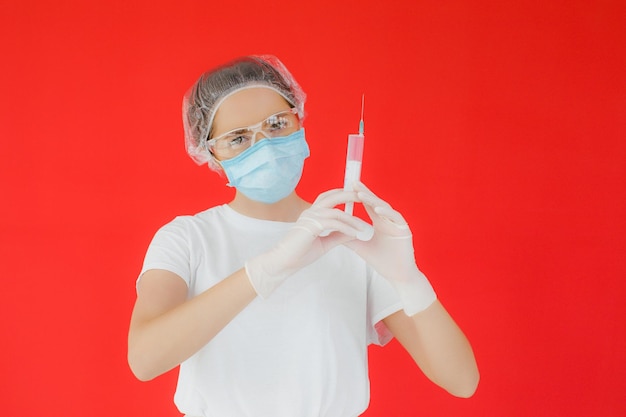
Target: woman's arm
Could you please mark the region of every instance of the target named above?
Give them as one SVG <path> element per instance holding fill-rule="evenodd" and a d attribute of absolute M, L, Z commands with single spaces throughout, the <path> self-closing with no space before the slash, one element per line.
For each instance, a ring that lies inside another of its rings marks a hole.
<path fill-rule="evenodd" d="M 476 390 L 479 380 L 479 373 L 471 346 L 463 333 L 438 300 L 424 310 L 410 317 L 405 314 L 403 310 L 395 313 L 383 320 L 387 327 L 401 344 L 409 353 L 420 368 L 429 379 L 453 395 L 459 397 L 467 398 L 472 396 Z"/>
<path fill-rule="evenodd" d="M 363 227 L 370 227 L 363 221 L 336 209 L 337 205 L 356 201 L 356 193 L 337 189 L 320 194 L 312 206 L 302 212 L 298 220 L 282 239 L 270 250 L 247 261 L 245 266 L 206 291 L 187 301 L 187 286 L 183 279 L 174 273 L 163 270 L 150 270 L 144 273 L 139 282 L 137 299 L 131 320 L 128 344 L 128 360 L 133 373 L 141 380 L 149 380 L 175 367 L 195 353 L 212 339 L 258 295 L 264 299 L 294 272 L 311 263 L 334 247 L 354 238 Z M 337 230 L 328 236 L 319 236 L 325 230 Z"/>
<path fill-rule="evenodd" d="M 370 241 L 363 242 L 355 240 L 345 243 L 359 255 L 394 287 L 403 304 L 403 310 L 384 319 L 384 323 L 411 355 L 418 365 L 431 380 L 456 396 L 469 397 L 475 392 L 479 378 L 477 367 L 471 347 L 465 336 L 441 304 L 427 278 L 419 270 L 416 264 L 410 228 L 403 216 L 386 202 L 371 192 L 360 181 L 354 185 L 358 195 L 373 223 L 375 233 Z"/>
<path fill-rule="evenodd" d="M 150 270 L 144 273 L 138 284 L 138 295 L 131 318 L 128 342 L 128 359 L 131 370 L 139 380 L 149 380 L 175 367 L 195 353 L 206 344 L 257 296 L 243 267 L 208 290 L 187 301 L 187 285 L 177 274 L 163 270 Z"/>

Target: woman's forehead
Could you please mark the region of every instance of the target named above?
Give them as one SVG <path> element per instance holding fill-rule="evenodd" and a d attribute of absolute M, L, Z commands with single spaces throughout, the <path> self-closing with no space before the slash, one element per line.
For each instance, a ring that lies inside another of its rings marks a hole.
<path fill-rule="evenodd" d="M 226 98 L 220 105 L 215 115 L 213 130 L 215 136 L 230 130 L 255 124 L 261 121 L 272 114 L 288 109 L 291 107 L 282 95 L 270 88 L 260 87 L 253 87 L 240 90 L 235 92 Z"/>

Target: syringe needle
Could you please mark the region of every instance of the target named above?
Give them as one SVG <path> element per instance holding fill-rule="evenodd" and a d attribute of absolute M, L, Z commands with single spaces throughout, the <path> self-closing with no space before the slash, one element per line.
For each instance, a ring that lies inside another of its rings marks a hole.
<path fill-rule="evenodd" d="M 364 123 L 363 119 L 364 113 L 364 92 L 362 95 L 362 104 L 360 121 L 359 126 L 359 135 L 363 135 L 364 133 Z"/>

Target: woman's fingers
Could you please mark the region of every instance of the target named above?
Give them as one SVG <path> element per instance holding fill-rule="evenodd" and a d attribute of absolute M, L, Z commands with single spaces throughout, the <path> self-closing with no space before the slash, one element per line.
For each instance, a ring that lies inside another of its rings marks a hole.
<path fill-rule="evenodd" d="M 401 229 L 408 228 L 407 222 L 400 213 L 392 208 L 391 205 L 373 193 L 363 183 L 359 182 L 355 184 L 355 189 L 357 192 L 357 197 L 364 205 L 368 213 L 372 219 L 379 218 Z"/>
<path fill-rule="evenodd" d="M 390 222 L 396 226 L 400 228 L 408 228 L 408 225 L 406 221 L 400 213 L 388 206 L 389 207 L 375 207 L 374 210 L 383 220 Z"/>
<path fill-rule="evenodd" d="M 368 228 L 369 224 L 358 218 L 350 215 L 341 210 L 333 208 L 317 207 L 312 207 L 301 214 L 299 222 L 308 222 L 314 229 L 316 236 L 324 230 L 334 230 L 353 237 L 357 235 Z"/>
<path fill-rule="evenodd" d="M 357 193 L 354 191 L 345 191 L 342 189 L 334 189 L 322 193 L 317 197 L 313 204 L 313 207 L 319 207 L 332 208 L 338 205 L 347 203 L 348 202 L 354 202 L 358 201 Z"/>
<path fill-rule="evenodd" d="M 379 197 L 363 184 L 363 183 L 359 181 L 355 183 L 354 189 L 357 193 L 357 198 L 363 203 L 374 207 L 379 206 L 389 206 L 389 204 L 381 198 Z"/>

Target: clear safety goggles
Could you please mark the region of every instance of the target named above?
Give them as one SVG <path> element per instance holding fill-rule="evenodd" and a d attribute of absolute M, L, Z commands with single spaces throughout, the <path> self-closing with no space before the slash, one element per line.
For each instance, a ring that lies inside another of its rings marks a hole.
<path fill-rule="evenodd" d="M 289 135 L 299 129 L 299 121 L 296 108 L 292 108 L 271 115 L 264 120 L 254 125 L 242 128 L 235 129 L 220 135 L 207 141 L 206 144 L 207 149 L 219 160 L 224 160 L 232 158 L 249 148 L 256 142 L 256 137 L 260 133 L 266 138 L 270 139 Z"/>

